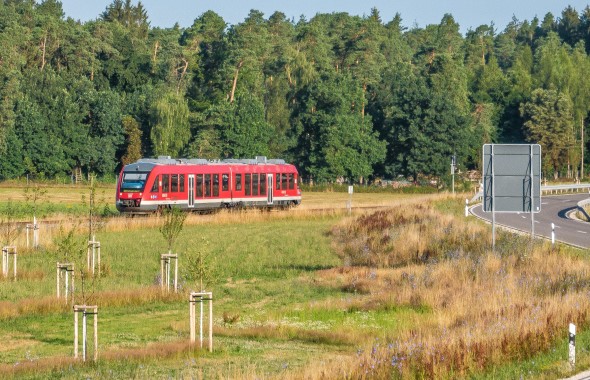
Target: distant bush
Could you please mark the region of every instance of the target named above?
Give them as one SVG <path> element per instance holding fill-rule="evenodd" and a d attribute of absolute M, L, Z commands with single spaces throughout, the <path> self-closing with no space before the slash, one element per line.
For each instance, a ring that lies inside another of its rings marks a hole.
<path fill-rule="evenodd" d="M 383 193 L 406 194 L 429 194 L 436 193 L 440 190 L 431 186 L 411 185 L 397 188 L 390 186 L 368 185 L 354 185 L 354 193 Z M 347 193 L 349 185 L 341 184 L 321 184 L 312 186 L 305 184 L 300 184 L 300 189 L 304 192 L 330 192 Z"/>

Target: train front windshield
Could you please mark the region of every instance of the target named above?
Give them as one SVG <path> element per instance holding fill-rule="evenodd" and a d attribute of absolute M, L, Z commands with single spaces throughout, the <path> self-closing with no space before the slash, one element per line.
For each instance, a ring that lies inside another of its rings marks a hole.
<path fill-rule="evenodd" d="M 123 178 L 121 183 L 120 192 L 138 192 L 143 191 L 149 173 L 143 172 L 123 172 Z"/>

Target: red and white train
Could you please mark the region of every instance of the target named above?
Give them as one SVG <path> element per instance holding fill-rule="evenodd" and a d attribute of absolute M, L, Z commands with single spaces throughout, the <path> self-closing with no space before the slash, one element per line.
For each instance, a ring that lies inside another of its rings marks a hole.
<path fill-rule="evenodd" d="M 286 207 L 301 204 L 301 194 L 298 184 L 299 177 L 296 167 L 281 160 L 268 160 L 264 156 L 255 159 L 210 161 L 202 159 L 172 159 L 168 157 L 160 157 L 156 159 L 142 159 L 134 163 L 126 165 L 121 172 L 117 183 L 116 206 L 121 213 L 149 213 L 175 206 L 187 211 L 204 211 L 220 208 L 243 207 Z"/>

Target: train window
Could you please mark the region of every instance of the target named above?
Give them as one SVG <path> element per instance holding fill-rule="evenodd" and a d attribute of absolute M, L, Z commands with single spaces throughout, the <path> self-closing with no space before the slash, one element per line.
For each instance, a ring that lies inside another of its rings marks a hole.
<path fill-rule="evenodd" d="M 277 190 L 280 190 L 280 173 L 276 173 L 275 175 L 276 187 Z"/>
<path fill-rule="evenodd" d="M 159 188 L 159 176 L 156 176 L 156 177 L 152 186 L 151 191 L 152 193 L 158 192 Z"/>
<path fill-rule="evenodd" d="M 178 174 L 174 174 L 172 175 L 171 176 L 171 192 L 178 192 Z"/>
<path fill-rule="evenodd" d="M 251 193 L 251 175 L 249 174 L 245 174 L 245 195 L 249 196 Z"/>
<path fill-rule="evenodd" d="M 205 179 L 204 183 L 205 187 L 205 195 L 206 197 L 210 197 L 211 195 L 211 174 L 205 174 Z"/>
<path fill-rule="evenodd" d="M 203 174 L 197 174 L 196 179 L 197 179 L 196 183 L 196 191 L 197 197 L 203 197 Z"/>
<path fill-rule="evenodd" d="M 214 174 L 213 177 L 213 196 L 215 197 L 219 196 L 219 174 Z"/>
<path fill-rule="evenodd" d="M 294 174 L 292 173 L 290 173 L 288 178 L 289 188 L 290 190 L 294 189 Z"/>
<path fill-rule="evenodd" d="M 263 174 L 260 175 L 260 195 L 266 195 L 266 179 L 267 175 L 263 173 Z"/>
<path fill-rule="evenodd" d="M 184 174 L 180 174 L 179 179 L 179 190 L 180 192 L 184 192 L 185 190 L 185 176 Z"/>
<path fill-rule="evenodd" d="M 228 191 L 229 187 L 229 175 L 227 174 L 222 174 L 222 191 Z"/>
<path fill-rule="evenodd" d="M 242 174 L 236 174 L 235 179 L 235 190 L 237 191 L 241 191 L 242 189 Z"/>
<path fill-rule="evenodd" d="M 253 174 L 252 177 L 252 195 L 257 196 L 259 193 L 259 175 L 257 174 Z"/>
<path fill-rule="evenodd" d="M 287 175 L 286 173 L 282 173 L 281 176 L 282 183 L 281 187 L 283 190 L 287 190 L 288 186 L 287 181 Z"/>
<path fill-rule="evenodd" d="M 163 175 L 162 176 L 162 192 L 164 193 L 168 193 L 170 190 L 170 184 L 169 179 L 170 181 L 170 175 L 165 174 Z"/>

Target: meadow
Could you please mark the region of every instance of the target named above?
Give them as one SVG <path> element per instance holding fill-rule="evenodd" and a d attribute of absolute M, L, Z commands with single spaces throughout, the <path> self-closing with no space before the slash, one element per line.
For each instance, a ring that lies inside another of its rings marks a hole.
<path fill-rule="evenodd" d="M 567 363 L 567 322 L 578 323 L 578 369 L 590 366 L 588 323 L 590 268 L 585 252 L 559 246 L 555 249 L 539 241 L 532 248 L 527 239 L 504 233 L 499 235 L 497 252 L 489 252 L 490 226 L 461 216 L 465 196 L 381 194 L 354 194 L 352 214 L 344 208 L 349 197 L 346 193 L 305 193 L 302 207 L 282 212 L 251 211 L 189 216 L 174 248 L 180 259 L 179 294 L 160 290 L 160 254 L 166 251 L 159 218 L 104 218 L 102 227 L 96 234 L 102 248 L 102 276 L 93 280 L 87 272 L 83 291 L 77 282 L 76 302 L 99 305 L 99 361 L 85 363 L 73 360 L 73 306 L 55 298 L 55 263 L 61 256 L 57 245 L 74 228 L 73 250 L 68 258 L 83 269 L 87 234 L 81 188 L 57 189 L 66 199 L 46 216 L 53 221 L 42 229 L 40 250 L 19 249 L 18 280 L 0 279 L 0 377 L 39 378 L 433 378 L 556 378 L 570 373 Z M 204 288 L 214 293 L 214 353 L 189 346 L 188 292 L 199 287 L 189 266 L 197 254 L 204 256 L 210 272 Z M 18 207 L 25 208 L 25 198 L 19 198 L 22 188 L 2 189 Z M 79 213 L 61 213 L 69 205 L 81 208 Z M 17 244 L 24 246 L 22 233 Z"/>

